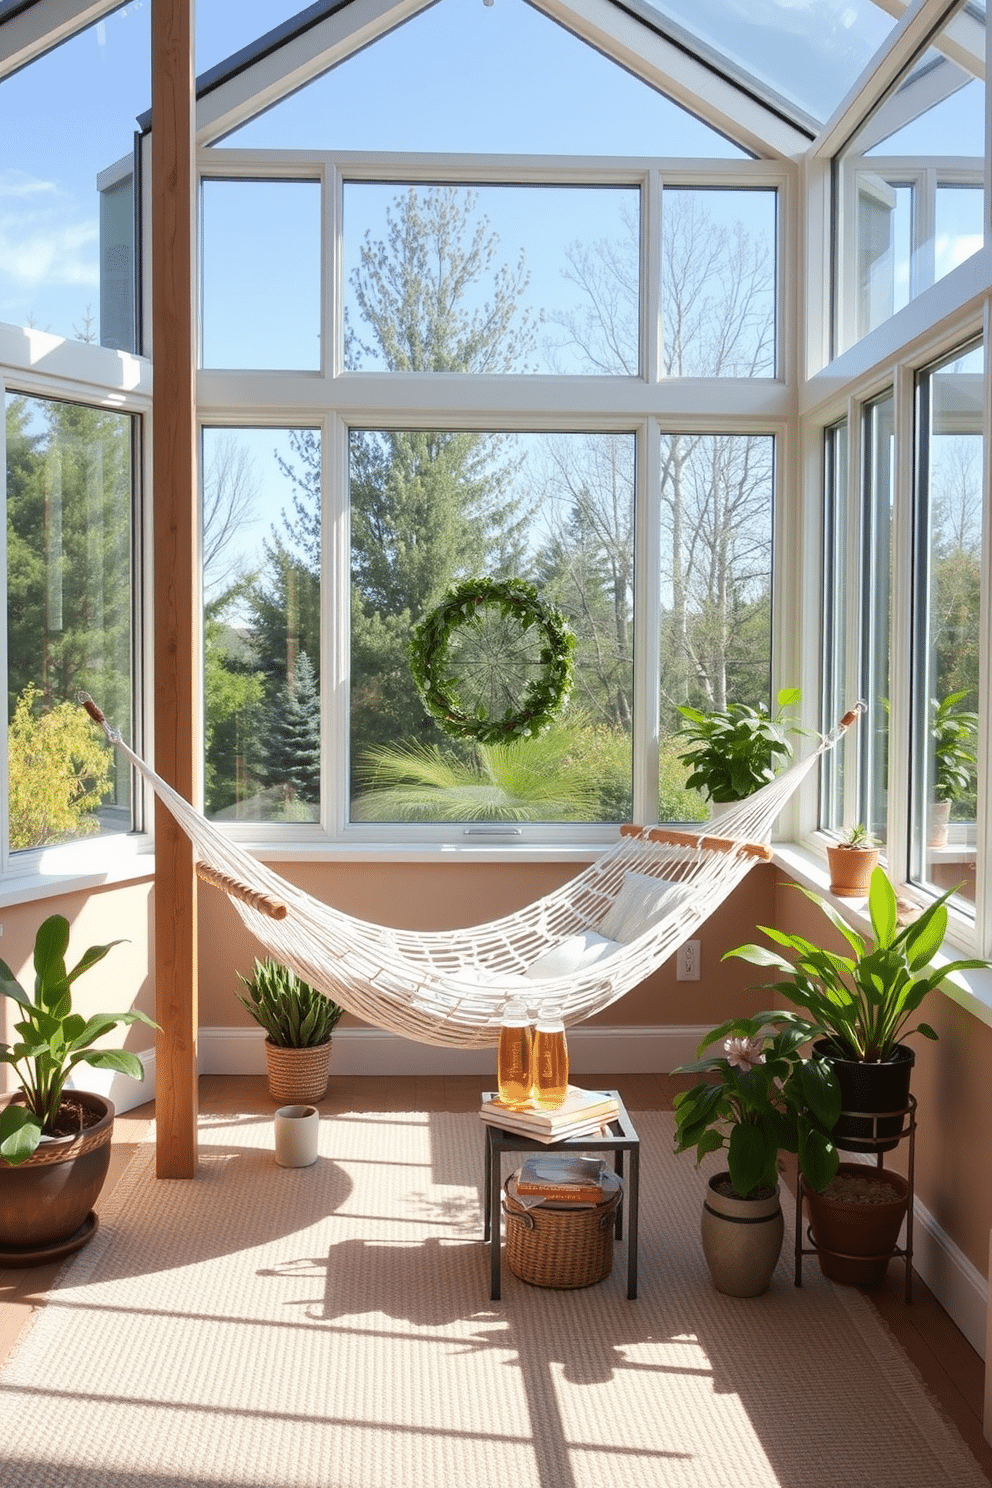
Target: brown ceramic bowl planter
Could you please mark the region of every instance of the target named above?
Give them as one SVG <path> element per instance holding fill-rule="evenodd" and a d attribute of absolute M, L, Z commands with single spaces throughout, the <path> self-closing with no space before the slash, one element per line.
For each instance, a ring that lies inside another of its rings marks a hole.
<path fill-rule="evenodd" d="M 92 1092 L 73 1092 L 73 1098 L 94 1120 L 77 1134 L 44 1139 L 28 1160 L 14 1167 L 0 1160 L 0 1265 L 34 1266 L 70 1253 L 91 1238 L 98 1226 L 94 1206 L 105 1181 L 110 1161 L 115 1109 L 110 1100 Z"/>

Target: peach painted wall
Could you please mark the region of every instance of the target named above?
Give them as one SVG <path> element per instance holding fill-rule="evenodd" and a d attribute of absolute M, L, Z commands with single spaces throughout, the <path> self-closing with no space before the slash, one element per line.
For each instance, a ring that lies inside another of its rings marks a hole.
<path fill-rule="evenodd" d="M 577 870 L 574 865 L 484 863 L 480 864 L 331 863 L 310 866 L 279 864 L 277 870 L 316 897 L 354 915 L 394 927 L 420 929 L 452 929 L 508 914 L 554 889 Z M 721 966 L 720 957 L 727 948 L 754 938 L 756 923 L 770 923 L 775 907 L 775 874 L 771 868 L 756 866 L 745 881 L 701 929 L 701 980 L 697 983 L 677 983 L 672 960 L 639 987 L 589 1022 L 618 1026 L 714 1025 L 735 1012 L 758 1010 L 762 996 L 744 991 L 754 979 L 754 969 L 736 961 Z M 200 885 L 200 1024 L 209 1027 L 245 1026 L 251 1022 L 235 1000 L 238 971 L 250 972 L 255 956 L 264 954 L 222 893 Z M 341 1026 L 356 1022 L 347 1016 Z"/>
<path fill-rule="evenodd" d="M 33 948 L 36 929 L 50 914 L 63 914 L 71 924 L 67 962 L 70 969 L 91 945 L 123 940 L 111 949 L 104 961 L 87 971 L 73 986 L 73 1009 L 86 1016 L 99 1012 L 125 1011 L 135 1006 L 154 1017 L 152 961 L 151 881 L 74 893 L 0 909 L 0 955 L 24 987 L 30 991 L 33 984 Z M 105 1043 L 143 1051 L 154 1046 L 155 1032 L 141 1024 L 112 1031 Z M 16 1009 L 8 997 L 0 1000 L 0 1025 L 3 1041 L 9 1042 Z M 10 1090 L 15 1084 L 4 1065 L 0 1069 L 1 1090 Z"/>
<path fill-rule="evenodd" d="M 908 1041 L 917 1053 L 911 1088 L 918 1102 L 915 1186 L 918 1199 L 982 1275 L 987 1273 L 989 1236 L 992 1225 L 992 1175 L 989 1156 L 992 1149 L 992 1029 L 939 991 L 931 994 L 919 1010 L 919 1019 L 931 1024 L 940 1037 L 935 1043 L 918 1036 Z M 783 880 L 777 898 L 777 924 L 783 929 L 830 945 L 825 934 L 835 934 L 816 907 Z M 907 1142 L 886 1156 L 886 1164 L 905 1174 Z M 833 946 L 840 949 L 843 944 L 837 936 Z"/>

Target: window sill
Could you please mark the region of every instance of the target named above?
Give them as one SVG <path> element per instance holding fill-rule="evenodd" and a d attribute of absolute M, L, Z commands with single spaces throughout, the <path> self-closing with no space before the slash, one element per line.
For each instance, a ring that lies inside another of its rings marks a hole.
<path fill-rule="evenodd" d="M 825 861 L 811 850 L 793 843 L 775 843 L 774 848 L 774 863 L 799 884 L 819 894 L 845 917 L 859 934 L 872 935 L 866 899 L 854 899 L 830 894 L 829 875 Z M 956 977 L 942 988 L 943 993 L 992 1028 L 992 969 L 977 969 L 954 973 Z M 954 916 L 949 920 L 948 951 L 938 953 L 934 964 L 975 955 L 972 948 L 954 944 Z"/>
<path fill-rule="evenodd" d="M 10 872 L 0 880 L 0 906 L 11 906 L 119 884 L 147 880 L 154 877 L 155 861 L 152 845 L 148 837 L 111 838 L 44 849 L 31 855 L 21 871 Z"/>

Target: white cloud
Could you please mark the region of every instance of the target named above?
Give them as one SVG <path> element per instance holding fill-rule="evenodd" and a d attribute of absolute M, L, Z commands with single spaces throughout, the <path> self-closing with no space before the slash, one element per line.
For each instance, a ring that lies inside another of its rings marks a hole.
<path fill-rule="evenodd" d="M 80 285 L 95 287 L 99 281 L 98 243 L 100 230 L 95 205 L 92 217 L 84 215 L 81 205 L 55 183 L 11 170 L 0 172 L 0 279 L 7 279 L 9 287 L 34 290 L 43 285 L 57 286 Z"/>

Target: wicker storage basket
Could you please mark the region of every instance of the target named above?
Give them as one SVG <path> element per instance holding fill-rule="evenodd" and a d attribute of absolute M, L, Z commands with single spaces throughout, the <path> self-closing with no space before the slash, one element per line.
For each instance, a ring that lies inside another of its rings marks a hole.
<path fill-rule="evenodd" d="M 503 1209 L 506 1220 L 505 1256 L 510 1270 L 522 1280 L 532 1285 L 558 1289 L 581 1288 L 602 1281 L 611 1273 L 617 1212 L 622 1196 L 622 1189 L 618 1181 L 615 1190 L 602 1204 L 587 1208 L 553 1208 L 545 1204 L 527 1210 L 516 1198 L 515 1175 L 505 1183 Z"/>
<path fill-rule="evenodd" d="M 278 1105 L 305 1104 L 320 1100 L 326 1092 L 329 1081 L 329 1067 L 331 1055 L 331 1039 L 320 1045 L 297 1048 L 276 1046 L 266 1037 L 265 1044 L 269 1095 Z"/>

